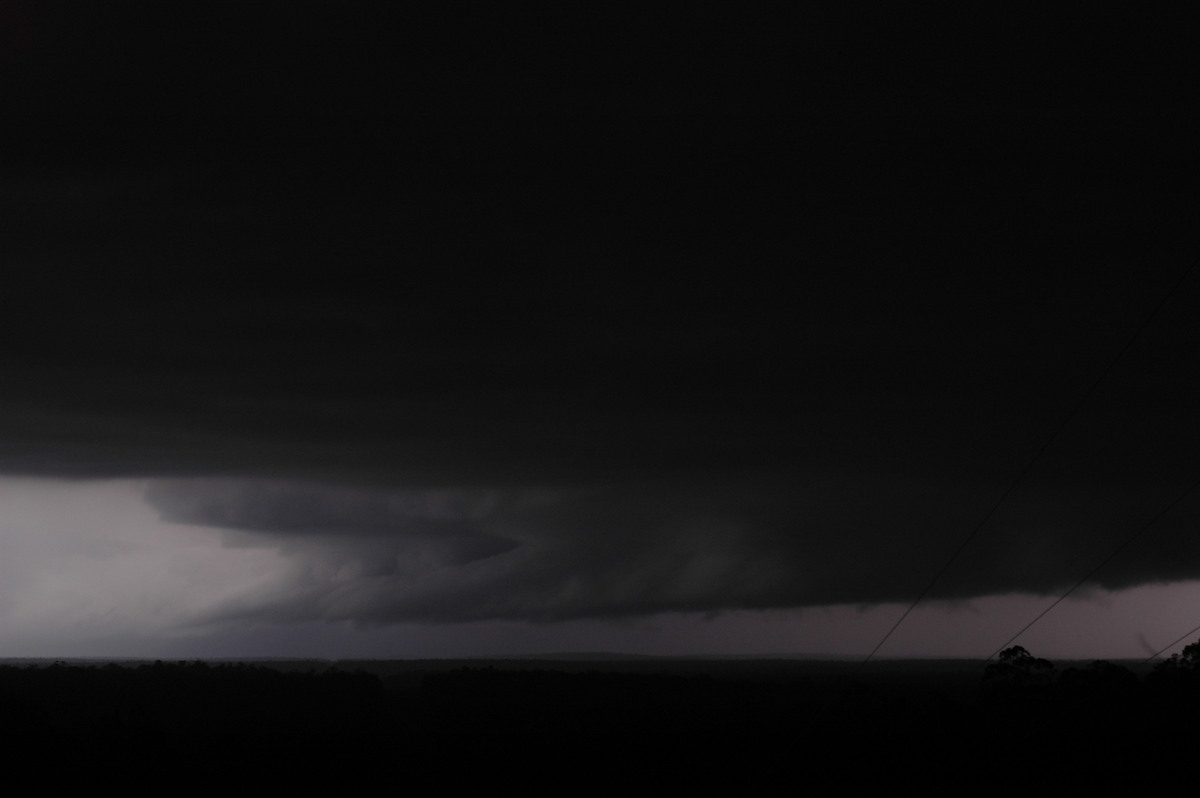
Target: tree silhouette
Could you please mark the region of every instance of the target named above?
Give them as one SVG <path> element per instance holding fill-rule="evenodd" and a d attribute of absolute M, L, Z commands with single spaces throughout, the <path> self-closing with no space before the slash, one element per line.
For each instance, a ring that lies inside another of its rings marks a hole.
<path fill-rule="evenodd" d="M 1165 681 L 1177 681 L 1182 680 L 1187 683 L 1194 683 L 1200 681 L 1200 640 L 1185 647 L 1182 651 L 1160 662 L 1156 665 L 1152 675 L 1155 683 L 1161 684 Z"/>
<path fill-rule="evenodd" d="M 992 689 L 1017 689 L 1024 690 L 1049 686 L 1054 677 L 1054 666 L 1049 660 L 1034 657 L 1022 646 L 1013 646 L 1000 652 L 997 663 L 989 665 L 985 670 L 983 682 L 985 687 Z"/>
<path fill-rule="evenodd" d="M 1169 658 L 1169 662 L 1172 662 L 1179 669 L 1193 673 L 1200 673 L 1200 641 L 1187 645 L 1182 652 L 1176 654 Z"/>

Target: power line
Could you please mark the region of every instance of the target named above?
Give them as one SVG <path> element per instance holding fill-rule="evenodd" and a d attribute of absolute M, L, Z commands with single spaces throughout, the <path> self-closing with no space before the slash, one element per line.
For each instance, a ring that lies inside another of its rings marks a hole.
<path fill-rule="evenodd" d="M 1064 593 L 984 660 L 985 665 L 1020 637 L 1076 590 L 1091 579 L 1099 571 L 1110 562 L 1200 486 L 1200 479 L 1197 479 L 1150 520 L 1144 524 L 1115 550 Z"/>
<path fill-rule="evenodd" d="M 1184 640 L 1200 632 L 1200 626 L 1196 626 L 1188 632 L 1174 640 L 1166 646 L 1160 649 L 1151 656 L 1138 665 L 1138 667 L 1144 667 L 1157 658 L 1166 651 L 1172 648 Z"/>
<path fill-rule="evenodd" d="M 1099 386 L 1185 281 L 1200 261 L 1199 257 L 1190 264 L 1126 342 L 1046 441 L 1042 445 L 1014 480 L 923 589 L 894 624 L 859 665 L 858 670 L 865 666 L 898 628 L 990 520 L 994 514 L 1032 469 L 1046 451 L 1095 392 Z"/>

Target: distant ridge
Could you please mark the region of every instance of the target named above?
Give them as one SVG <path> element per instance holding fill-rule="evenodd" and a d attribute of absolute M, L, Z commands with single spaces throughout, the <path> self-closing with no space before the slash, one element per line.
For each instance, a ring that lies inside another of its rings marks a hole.
<path fill-rule="evenodd" d="M 827 661 L 842 661 L 856 659 L 855 655 L 831 654 L 777 653 L 745 654 L 644 654 L 596 651 L 569 652 L 556 652 L 476 657 L 469 659 L 571 661 L 716 661 L 737 660 L 742 661 L 765 660 Z"/>
<path fill-rule="evenodd" d="M 432 663 L 528 662 L 642 662 L 749 662 L 760 661 L 828 663 L 857 662 L 862 655 L 827 653 L 691 654 L 649 654 L 602 651 L 560 651 L 523 654 L 494 654 L 474 656 L 386 657 L 349 657 L 339 658 L 268 656 L 238 657 L 185 657 L 175 656 L 153 657 L 0 657 L 0 665 L 11 666 L 49 665 L 59 662 L 72 665 L 139 664 L 190 662 L 198 661 L 213 664 L 229 663 L 333 666 L 349 663 L 387 662 Z M 1143 659 L 1091 657 L 1052 659 L 1053 664 L 1060 670 L 1075 667 L 1086 667 L 1098 659 L 1126 667 L 1142 666 Z M 879 657 L 876 661 L 895 664 L 912 663 L 941 663 L 984 664 L 984 659 L 977 657 Z"/>

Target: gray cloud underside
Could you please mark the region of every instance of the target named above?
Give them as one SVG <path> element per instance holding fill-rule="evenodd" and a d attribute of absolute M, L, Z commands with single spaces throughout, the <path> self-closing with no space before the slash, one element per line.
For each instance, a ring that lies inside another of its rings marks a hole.
<path fill-rule="evenodd" d="M 701 611 L 911 600 L 967 534 L 998 485 L 948 486 L 927 481 L 857 476 L 847 480 L 799 473 L 780 478 L 743 482 L 628 484 L 587 489 L 497 490 L 380 490 L 269 480 L 180 480 L 155 483 L 146 498 L 168 521 L 224 528 L 228 545 L 276 546 L 294 565 L 286 580 L 214 609 L 207 620 L 349 620 L 367 625 L 403 621 L 451 622 L 494 618 L 546 620 L 628 616 L 667 611 Z M 931 598 L 954 599 L 1013 592 L 1056 593 L 1080 578 L 1154 513 L 1156 495 L 1097 507 L 1094 495 L 1067 489 L 1009 504 L 932 591 Z M 1187 533 L 1196 521 L 1194 510 L 1166 519 L 1096 579 L 1094 586 L 1111 588 L 1194 577 L 1199 544 Z"/>

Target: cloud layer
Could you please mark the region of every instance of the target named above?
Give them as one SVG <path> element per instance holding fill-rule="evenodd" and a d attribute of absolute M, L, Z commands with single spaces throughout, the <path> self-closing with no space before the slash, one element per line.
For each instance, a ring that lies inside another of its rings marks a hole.
<path fill-rule="evenodd" d="M 222 12 L 183 2 L 155 13 L 71 3 L 13 5 L 0 58 L 4 291 L 0 291 L 0 473 L 19 476 L 151 479 L 147 499 L 166 519 L 218 531 L 227 546 L 273 549 L 293 570 L 235 598 L 222 593 L 210 617 L 391 622 L 594 618 L 912 600 L 1063 423 L 1061 436 L 930 594 L 945 599 L 1066 589 L 1175 498 L 1195 476 L 1199 277 L 1193 273 L 1134 339 L 1194 257 L 1196 126 L 1179 79 L 1191 51 L 1182 28 L 1130 69 L 1126 31 L 1046 10 L 1033 23 L 896 9 L 868 19 L 841 9 L 798 11 L 759 36 L 728 19 L 567 15 L 557 37 L 506 13 L 445 24 L 378 3 L 310 3 Z M 1096 579 L 1118 588 L 1197 577 L 1191 500 Z M 1084 406 L 1078 403 L 1131 339 L 1133 343 Z"/>
<path fill-rule="evenodd" d="M 624 617 L 669 612 L 710 612 L 912 600 L 977 522 L 994 486 L 937 483 L 859 475 L 845 481 L 796 473 L 785 479 L 629 484 L 586 489 L 382 490 L 263 480 L 186 480 L 155 483 L 146 498 L 168 521 L 226 529 L 228 545 L 276 548 L 292 562 L 291 574 L 268 589 L 241 596 L 214 609 L 211 620 L 347 620 L 369 625 L 410 621 L 553 620 Z M 1064 489 L 1055 496 L 1037 496 L 1005 510 L 933 589 L 930 598 L 957 599 L 1018 592 L 1051 594 L 1062 591 L 1096 565 L 1154 511 L 1152 498 L 1098 505 L 1096 496 Z M 1196 545 L 1187 534 L 1195 512 L 1160 523 L 1131 557 L 1099 574 L 1095 585 L 1112 589 L 1195 577 Z"/>

